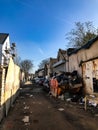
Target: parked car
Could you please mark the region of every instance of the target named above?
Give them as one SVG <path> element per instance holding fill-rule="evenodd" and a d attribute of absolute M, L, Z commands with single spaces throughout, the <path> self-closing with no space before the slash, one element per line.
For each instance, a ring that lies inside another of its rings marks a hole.
<path fill-rule="evenodd" d="M 43 86 L 43 85 L 45 78 L 40 78 L 38 84 L 42 86 Z"/>
<path fill-rule="evenodd" d="M 35 79 L 34 77 L 35 83 L 39 83 L 40 78 L 36 77 Z"/>
<path fill-rule="evenodd" d="M 45 90 L 47 92 L 51 91 L 50 90 L 50 86 L 49 81 L 50 80 L 46 79 L 45 80 L 43 83 L 43 90 Z"/>

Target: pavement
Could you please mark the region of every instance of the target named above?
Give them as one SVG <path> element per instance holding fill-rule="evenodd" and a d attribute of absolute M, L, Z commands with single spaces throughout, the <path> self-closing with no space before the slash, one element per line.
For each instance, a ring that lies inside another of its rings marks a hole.
<path fill-rule="evenodd" d="M 63 100 L 55 98 L 43 91 L 42 86 L 40 86 L 33 84 L 30 82 L 26 82 L 25 85 L 20 88 L 20 93 L 18 97 L 12 106 L 7 117 L 5 118 L 4 119 L 0 125 L 0 130 L 98 130 L 98 115 L 96 110 L 96 113 L 89 111 L 91 110 L 86 111 L 84 110 L 84 106 L 74 102 L 66 102 Z"/>

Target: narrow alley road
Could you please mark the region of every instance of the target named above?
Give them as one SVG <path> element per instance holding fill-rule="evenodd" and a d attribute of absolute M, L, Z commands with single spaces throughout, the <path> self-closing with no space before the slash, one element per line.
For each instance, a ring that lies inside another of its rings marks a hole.
<path fill-rule="evenodd" d="M 2 122 L 1 127 L 0 125 L 0 130 L 98 130 L 98 117 L 88 112 L 84 111 L 83 106 L 78 105 L 74 103 L 70 103 L 56 99 L 48 95 L 44 92 L 43 91 L 41 86 L 35 86 L 29 82 L 28 82 L 21 88 L 21 92 L 19 96 L 11 108 L 9 114 Z"/>

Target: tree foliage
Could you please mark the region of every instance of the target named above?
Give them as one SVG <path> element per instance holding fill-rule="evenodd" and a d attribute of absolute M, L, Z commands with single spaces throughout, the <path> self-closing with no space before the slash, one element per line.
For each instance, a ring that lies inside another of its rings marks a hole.
<path fill-rule="evenodd" d="M 43 68 L 45 64 L 49 62 L 49 59 L 45 59 L 43 60 L 42 60 L 38 67 L 39 67 L 39 69 Z"/>
<path fill-rule="evenodd" d="M 85 44 L 91 39 L 98 35 L 98 27 L 97 29 L 93 26 L 92 22 L 89 21 L 84 23 L 78 22 L 75 23 L 75 28 L 70 31 L 70 32 L 66 34 L 66 38 L 69 42 L 69 44 L 73 47 L 78 47 L 76 48 L 83 46 Z"/>
<path fill-rule="evenodd" d="M 26 73 L 30 73 L 28 72 L 32 69 L 33 65 L 32 61 L 27 59 L 22 61 L 21 61 L 20 65 L 22 70 Z"/>

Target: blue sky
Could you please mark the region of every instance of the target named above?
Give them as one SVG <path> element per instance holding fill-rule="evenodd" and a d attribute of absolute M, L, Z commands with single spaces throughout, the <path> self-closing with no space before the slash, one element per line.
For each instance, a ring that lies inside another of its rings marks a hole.
<path fill-rule="evenodd" d="M 33 70 L 36 70 L 39 63 L 44 59 L 51 57 L 56 57 L 59 48 L 64 49 L 68 48 L 67 47 L 67 42 L 65 38 L 65 34 L 69 32 L 73 27 L 74 29 L 74 23 L 79 21 L 82 22 L 92 21 L 94 26 L 98 28 L 98 0 L 0 0 L 0 32 L 5 33 L 9 33 L 10 35 L 10 40 L 11 42 L 15 42 L 17 46 L 17 52 L 19 56 L 20 56 L 22 60 L 27 59 L 29 59 L 33 61 L 34 66 L 35 66 Z"/>

